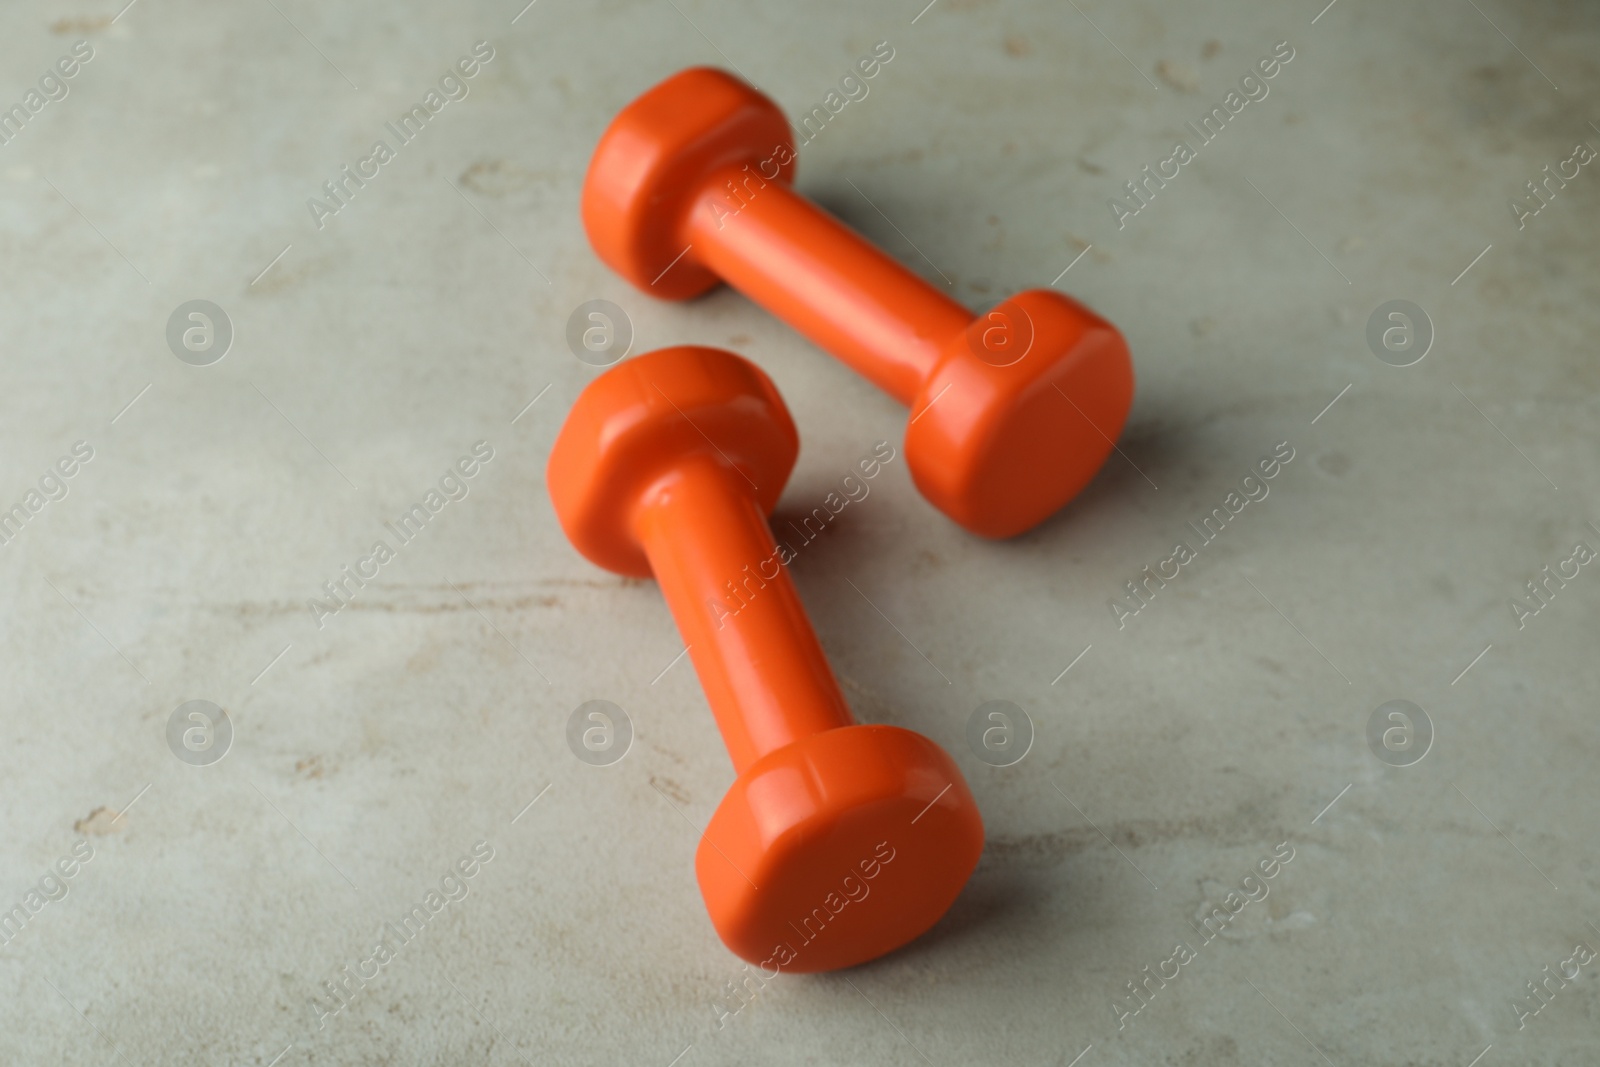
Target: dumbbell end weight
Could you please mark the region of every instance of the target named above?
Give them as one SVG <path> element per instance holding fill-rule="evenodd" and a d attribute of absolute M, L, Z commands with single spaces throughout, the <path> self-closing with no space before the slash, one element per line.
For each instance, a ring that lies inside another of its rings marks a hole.
<path fill-rule="evenodd" d="M 795 157 L 788 121 L 769 99 L 738 79 L 713 68 L 690 68 L 672 76 L 626 106 L 615 118 L 596 147 L 584 181 L 580 205 L 582 221 L 594 249 L 607 265 L 640 289 L 660 299 L 685 300 L 718 286 L 723 280 L 700 261 L 683 236 L 683 222 L 709 176 L 725 168 L 749 168 L 758 176 L 751 181 L 771 181 L 786 185 L 793 181 Z"/>
<path fill-rule="evenodd" d="M 855 725 L 819 733 L 767 754 L 740 775 L 712 817 L 696 854 L 697 877 L 713 924 L 727 948 L 768 974 L 826 971 L 860 964 L 903 946 L 929 929 L 949 908 L 977 865 L 985 834 L 975 801 L 954 761 L 935 743 L 912 731 L 885 725 Z"/>
<path fill-rule="evenodd" d="M 918 488 L 929 501 L 968 530 L 990 538 L 1007 538 L 1027 531 L 1062 508 L 1088 484 L 1112 452 L 1125 423 L 1134 393 L 1133 369 L 1126 342 L 1114 326 L 1079 303 L 1054 290 L 1028 290 L 981 314 L 950 345 L 914 400 L 904 441 L 909 469 Z"/>
<path fill-rule="evenodd" d="M 547 468 L 547 485 L 560 522 L 571 543 L 594 564 L 621 574 L 645 578 L 656 576 L 638 530 L 641 504 L 659 497 L 662 479 L 685 458 L 707 456 L 727 467 L 736 485 L 749 492 L 762 516 L 773 510 L 798 456 L 799 440 L 791 417 L 771 380 L 757 366 L 729 352 L 698 346 L 679 346 L 645 353 L 619 364 L 590 382 L 573 405 L 552 448 Z"/>

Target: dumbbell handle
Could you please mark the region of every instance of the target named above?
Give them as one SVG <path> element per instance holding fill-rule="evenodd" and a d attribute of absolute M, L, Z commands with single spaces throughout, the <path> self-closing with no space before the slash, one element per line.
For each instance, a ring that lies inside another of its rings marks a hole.
<path fill-rule="evenodd" d="M 715 457 L 698 455 L 688 457 L 652 489 L 635 514 L 633 526 L 689 652 L 736 770 L 741 773 L 761 755 L 813 734 L 850 724 L 854 721 L 786 569 L 779 561 L 773 536 L 743 474 Z M 741 599 L 728 594 L 731 581 Z"/>
<path fill-rule="evenodd" d="M 687 217 L 684 238 L 696 260 L 909 407 L 949 342 L 970 324 L 974 315 L 783 183 L 750 176 L 755 172 L 731 166 L 708 176 Z M 729 191 L 730 180 L 743 201 L 742 209 Z"/>

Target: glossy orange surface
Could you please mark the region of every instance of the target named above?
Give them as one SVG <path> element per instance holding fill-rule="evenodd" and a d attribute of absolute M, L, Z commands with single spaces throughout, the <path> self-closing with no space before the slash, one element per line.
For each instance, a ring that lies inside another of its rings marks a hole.
<path fill-rule="evenodd" d="M 713 924 L 731 951 L 769 970 L 818 971 L 853 965 L 893 950 L 928 929 L 952 903 L 977 863 L 983 840 L 982 818 L 956 765 L 934 742 L 900 727 L 855 724 L 766 522 L 799 451 L 793 423 L 769 378 L 737 355 L 709 348 L 679 347 L 643 354 L 600 375 L 578 398 L 552 449 L 546 480 L 562 528 L 584 556 L 619 573 L 656 576 L 686 645 L 739 777 L 713 816 L 696 853 L 696 874 Z"/>
<path fill-rule="evenodd" d="M 1055 290 L 1027 290 L 978 317 L 791 189 L 796 155 L 787 121 L 772 101 L 730 73 L 696 67 L 668 78 L 622 110 L 598 143 L 583 189 L 582 214 L 591 242 L 602 259 L 641 290 L 664 299 L 686 299 L 727 281 L 913 409 L 905 446 L 913 478 L 928 500 L 971 531 L 995 538 L 1015 535 L 1046 519 L 1080 491 L 1110 455 L 1133 400 L 1133 371 L 1125 340 L 1111 324 Z"/>

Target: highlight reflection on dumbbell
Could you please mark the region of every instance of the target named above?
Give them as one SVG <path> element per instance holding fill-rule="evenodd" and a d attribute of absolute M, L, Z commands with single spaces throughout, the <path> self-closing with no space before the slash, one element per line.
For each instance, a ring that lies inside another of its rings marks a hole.
<path fill-rule="evenodd" d="M 709 914 L 722 940 L 740 957 L 798 972 L 850 966 L 890 951 L 922 933 L 946 911 L 975 867 L 983 842 L 982 820 L 957 766 L 937 744 L 907 729 L 855 723 L 785 569 L 733 618 L 715 607 L 728 575 L 775 552 L 767 519 L 795 462 L 799 443 L 790 416 L 768 377 L 747 360 L 720 350 L 684 346 L 643 354 L 600 375 L 579 396 L 551 451 L 546 483 L 567 538 L 590 560 L 620 574 L 657 579 L 688 649 L 739 777 L 711 819 L 695 855 L 697 876 Z M 873 870 L 870 891 L 834 911 L 846 875 L 859 884 L 866 862 Z"/>
<path fill-rule="evenodd" d="M 667 299 L 689 299 L 725 280 L 913 409 L 905 444 L 911 474 L 924 496 L 960 524 L 987 537 L 1007 537 L 1033 527 L 1075 496 L 1109 456 L 1132 403 L 1133 373 L 1125 341 L 1112 324 L 1055 290 L 1025 290 L 979 318 L 789 188 L 795 174 L 791 131 L 778 106 L 754 88 L 723 71 L 696 67 L 668 78 L 623 109 L 600 139 L 585 180 L 581 211 L 591 242 L 602 259 L 643 291 Z"/>

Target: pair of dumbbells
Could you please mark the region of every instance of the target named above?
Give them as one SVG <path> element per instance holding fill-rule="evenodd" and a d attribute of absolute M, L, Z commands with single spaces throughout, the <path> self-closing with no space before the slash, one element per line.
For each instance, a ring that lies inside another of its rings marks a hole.
<path fill-rule="evenodd" d="M 981 818 L 963 777 L 947 753 L 922 735 L 896 727 L 855 723 L 787 572 L 781 567 L 735 616 L 718 607 L 728 582 L 777 552 L 767 521 L 799 453 L 794 423 L 768 376 L 740 356 L 712 348 L 679 347 L 643 354 L 601 375 L 580 394 L 551 452 L 547 484 L 567 537 L 592 562 L 623 575 L 657 578 L 681 632 L 739 777 L 712 817 L 696 853 L 696 874 L 713 924 L 727 947 L 748 961 L 789 971 L 823 971 L 874 959 L 923 933 L 947 910 L 975 867 L 984 842 Z M 625 107 L 599 141 L 583 189 L 582 220 L 601 259 L 643 291 L 665 299 L 689 299 L 724 281 L 755 299 L 913 409 L 904 445 L 914 483 L 934 505 L 972 532 L 996 538 L 1017 535 L 1052 514 L 1083 487 L 1110 453 L 1131 404 L 1133 377 L 1125 341 L 1108 322 L 1053 290 L 1023 291 L 977 318 L 792 190 L 794 155 L 789 125 L 772 100 L 725 72 L 697 67 L 673 76 Z"/>

